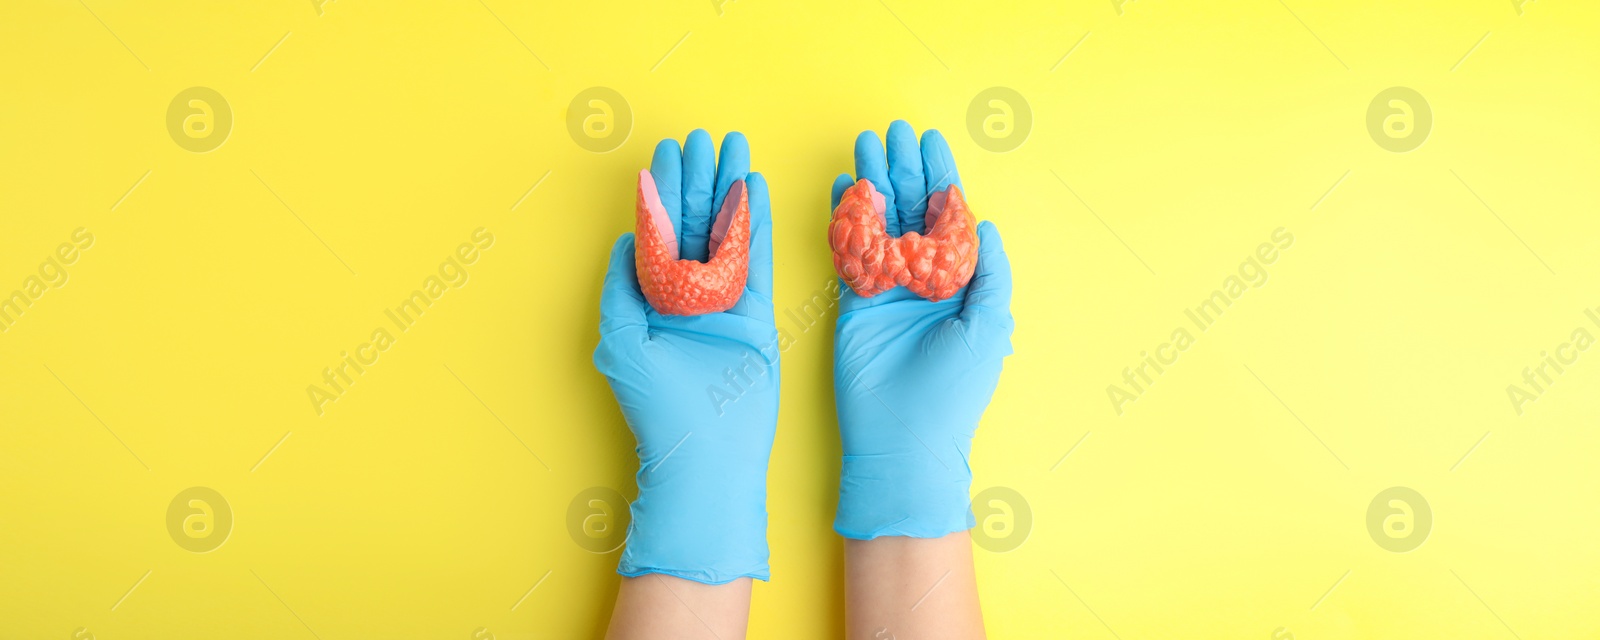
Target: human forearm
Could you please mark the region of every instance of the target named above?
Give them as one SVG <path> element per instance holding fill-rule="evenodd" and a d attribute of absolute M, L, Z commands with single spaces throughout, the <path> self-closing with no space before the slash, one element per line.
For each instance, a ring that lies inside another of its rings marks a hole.
<path fill-rule="evenodd" d="M 648 574 L 639 577 L 623 579 L 606 637 L 610 640 L 701 638 L 711 635 L 726 640 L 745 638 L 748 621 L 752 582 L 750 578 L 741 578 L 725 584 L 709 585 L 659 574 Z"/>
<path fill-rule="evenodd" d="M 852 639 L 911 638 L 971 639 L 984 637 L 969 534 L 962 531 L 938 538 L 880 537 L 870 540 L 845 539 L 847 586 L 847 637 Z"/>

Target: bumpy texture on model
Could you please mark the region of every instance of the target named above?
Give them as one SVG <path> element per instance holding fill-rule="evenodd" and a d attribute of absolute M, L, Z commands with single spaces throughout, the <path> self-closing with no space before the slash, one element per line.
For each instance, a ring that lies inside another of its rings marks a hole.
<path fill-rule="evenodd" d="M 896 239 L 886 233 L 885 200 L 868 179 L 863 179 L 845 190 L 829 224 L 829 240 L 837 273 L 859 296 L 870 297 L 897 286 L 904 286 L 919 296 L 936 302 L 949 298 L 969 282 L 974 272 L 978 255 L 977 222 L 964 201 L 960 188 L 953 184 L 944 192 L 936 192 L 930 196 L 926 216 L 928 234 L 909 231 Z"/>
<path fill-rule="evenodd" d="M 652 176 L 648 171 L 640 171 L 636 210 L 636 268 L 641 290 L 650 304 L 661 314 L 687 316 L 726 311 L 737 303 L 745 287 L 749 268 L 750 220 L 747 190 L 743 180 L 734 181 L 714 222 L 708 239 L 708 262 L 679 258 L 680 253 L 675 229 L 661 201 Z"/>

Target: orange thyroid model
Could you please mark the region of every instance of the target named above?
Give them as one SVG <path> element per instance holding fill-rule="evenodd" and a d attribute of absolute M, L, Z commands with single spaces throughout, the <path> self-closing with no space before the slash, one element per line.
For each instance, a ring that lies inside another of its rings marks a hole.
<path fill-rule="evenodd" d="M 649 303 L 660 313 L 666 315 L 696 315 L 726 311 L 738 301 L 745 287 L 749 265 L 750 223 L 747 189 L 743 180 L 735 181 L 729 189 L 722 207 L 714 219 L 709 238 L 707 262 L 679 258 L 680 249 L 673 224 L 661 202 L 653 177 L 648 171 L 640 171 L 636 207 L 636 270 L 641 289 Z"/>
<path fill-rule="evenodd" d="M 966 205 L 959 187 L 951 184 L 945 192 L 936 192 L 930 196 L 926 215 L 928 234 L 910 231 L 895 239 L 886 233 L 885 201 L 868 180 L 863 179 L 845 191 L 829 225 L 829 240 L 837 273 L 860 296 L 871 297 L 896 286 L 904 286 L 917 295 L 935 302 L 951 297 L 972 278 L 976 264 L 978 243 L 975 218 Z"/>

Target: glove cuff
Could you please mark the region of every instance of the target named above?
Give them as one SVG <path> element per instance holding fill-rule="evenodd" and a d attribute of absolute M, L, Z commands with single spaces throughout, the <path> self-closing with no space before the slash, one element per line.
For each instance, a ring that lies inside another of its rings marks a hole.
<path fill-rule="evenodd" d="M 844 456 L 841 474 L 840 499 L 834 527 L 835 531 L 846 538 L 868 540 L 882 536 L 901 536 L 917 538 L 935 538 L 972 528 L 976 524 L 970 506 L 971 472 L 964 458 L 940 460 L 929 454 L 886 454 L 866 456 Z"/>
<path fill-rule="evenodd" d="M 743 577 L 770 580 L 769 553 L 766 537 L 765 481 L 763 467 L 761 477 L 754 478 L 702 475 L 659 478 L 675 468 L 669 461 L 666 466 L 642 467 L 638 474 L 639 497 L 630 505 L 631 517 L 626 545 L 617 570 L 620 575 L 635 577 L 649 573 L 660 573 L 707 584 L 723 584 Z"/>

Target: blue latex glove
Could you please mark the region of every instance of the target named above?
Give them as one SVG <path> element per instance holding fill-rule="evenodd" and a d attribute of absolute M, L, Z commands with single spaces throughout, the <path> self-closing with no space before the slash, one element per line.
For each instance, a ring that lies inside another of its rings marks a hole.
<path fill-rule="evenodd" d="M 938 537 L 974 527 L 969 495 L 971 475 L 968 459 L 975 429 L 997 386 L 1004 357 L 1012 353 L 1010 338 L 1014 324 L 1009 308 L 1012 290 L 1010 265 L 995 226 L 986 220 L 978 225 L 979 255 L 973 279 L 952 298 L 930 303 L 901 286 L 865 299 L 843 285 L 834 354 L 835 395 L 844 455 L 835 531 L 848 538 L 869 539 L 881 536 Z M 886 228 L 891 235 L 924 230 L 929 194 L 960 183 L 948 144 L 936 130 L 926 131 L 920 145 L 909 123 L 897 120 L 888 129 L 887 152 L 874 131 L 863 132 L 856 141 L 855 162 L 858 177 L 868 179 L 886 199 Z M 847 174 L 838 176 L 832 190 L 833 207 L 855 180 Z"/>
<path fill-rule="evenodd" d="M 662 201 L 679 235 L 682 257 L 705 260 L 712 218 L 735 180 L 746 180 L 752 229 L 749 272 L 745 291 L 730 311 L 696 316 L 662 316 L 642 296 L 635 269 L 633 233 L 622 234 L 613 249 L 601 299 L 600 341 L 594 355 L 595 366 L 607 379 L 637 443 L 639 495 L 631 505 L 632 522 L 618 572 L 626 576 L 661 573 L 709 584 L 722 584 L 741 577 L 769 579 L 765 500 L 767 468 L 778 415 L 779 353 L 772 301 L 772 257 L 770 204 L 767 183 L 759 173 L 749 173 L 749 148 L 743 135 L 731 132 L 723 140 L 720 167 L 715 162 L 710 135 L 699 129 L 689 135 L 681 153 L 675 139 L 659 143 L 650 169 Z"/>

